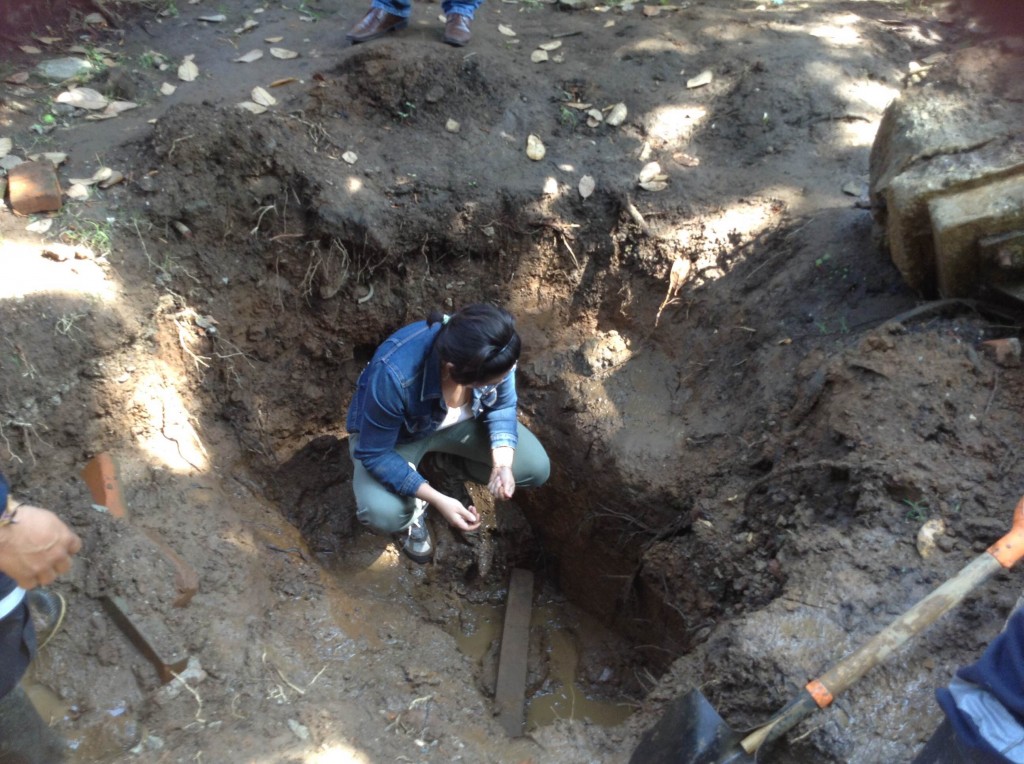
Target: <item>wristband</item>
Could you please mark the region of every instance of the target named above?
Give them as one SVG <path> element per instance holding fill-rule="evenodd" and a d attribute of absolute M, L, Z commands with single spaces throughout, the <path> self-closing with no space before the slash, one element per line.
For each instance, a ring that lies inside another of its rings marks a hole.
<path fill-rule="evenodd" d="M 0 515 L 0 528 L 18 522 L 16 518 L 17 512 L 20 505 L 12 508 L 11 505 L 10 498 L 8 497 L 4 511 Z"/>

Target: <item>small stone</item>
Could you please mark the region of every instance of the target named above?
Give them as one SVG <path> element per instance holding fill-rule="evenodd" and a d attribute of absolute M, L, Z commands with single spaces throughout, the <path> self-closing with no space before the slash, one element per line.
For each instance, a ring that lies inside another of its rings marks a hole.
<path fill-rule="evenodd" d="M 63 81 L 92 71 L 95 67 L 90 61 L 74 57 L 66 57 L 57 59 L 52 59 L 41 62 L 36 66 L 36 72 L 42 77 L 55 81 Z"/>

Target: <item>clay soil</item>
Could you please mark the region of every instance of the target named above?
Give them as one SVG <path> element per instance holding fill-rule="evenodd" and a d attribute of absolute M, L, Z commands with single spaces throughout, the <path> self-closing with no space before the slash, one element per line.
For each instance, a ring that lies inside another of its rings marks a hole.
<path fill-rule="evenodd" d="M 1019 335 L 1018 316 L 980 303 L 936 303 L 906 288 L 880 245 L 865 191 L 872 142 L 885 105 L 960 49 L 981 43 L 985 28 L 953 7 L 913 2 L 746 0 L 595 6 L 487 0 L 466 49 L 442 45 L 439 5 L 418 1 L 409 30 L 356 47 L 343 34 L 366 10 L 358 0 L 107 3 L 42 2 L 6 10 L 0 92 L 0 137 L 12 138 L 11 156 L 65 152 L 58 174 L 64 189 L 106 167 L 124 176 L 44 217 L 0 212 L 0 461 L 21 494 L 62 514 L 85 541 L 73 572 L 55 585 L 70 603 L 65 627 L 37 660 L 26 682 L 79 762 L 624 762 L 672 697 L 698 686 L 733 728 L 753 727 L 1006 532 L 1024 480 L 1019 434 L 1024 382 L 1019 367 L 998 364 L 982 341 Z M 359 370 L 388 332 L 429 312 L 487 299 L 516 313 L 526 349 L 519 373 L 521 416 L 551 451 L 551 482 L 496 507 L 474 487 L 445 482 L 484 510 L 484 530 L 464 539 L 435 521 L 436 563 L 419 568 L 354 522 L 344 416 Z M 1015 573 L 1001 574 L 767 753 L 766 762 L 909 762 L 941 717 L 932 694 L 996 635 L 1022 587 Z M 569 698 L 510 739 L 494 716 L 497 639 L 510 571 L 518 566 L 536 574 L 527 698 Z M 164 654 L 190 658 L 189 669 L 166 682 L 110 615 L 109 598 L 128 602 Z M 128 517 L 103 512 L 80 472 L 99 453 L 113 455 Z M 75 84 L 138 106 L 108 120 L 57 99 Z M 94 66 L 70 83 L 43 79 L 35 65 L 70 54 Z M 198 573 L 199 591 L 186 604 L 156 537 Z M 926 520 L 944 521 L 935 549 L 923 557 L 915 540 Z M 258 86 L 275 99 L 262 114 L 240 108 Z M 525 153 L 531 133 L 547 148 L 539 161 Z M 603 121 L 620 102 L 628 112 L 620 125 Z M 645 189 L 637 179 L 651 161 L 656 179 Z M 187 56 L 198 76 L 178 77 Z"/>

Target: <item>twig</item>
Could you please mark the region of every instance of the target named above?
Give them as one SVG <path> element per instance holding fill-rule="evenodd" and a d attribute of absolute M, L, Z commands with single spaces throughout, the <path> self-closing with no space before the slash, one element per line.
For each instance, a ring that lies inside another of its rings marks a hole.
<path fill-rule="evenodd" d="M 650 227 L 638 209 L 633 203 L 629 195 L 627 195 L 625 205 L 627 211 L 636 224 L 640 227 L 642 232 L 647 236 L 652 236 L 653 234 Z"/>
<path fill-rule="evenodd" d="M 170 669 L 170 673 L 192 694 L 196 701 L 198 706 L 195 716 L 196 723 L 205 724 L 205 720 L 201 718 L 203 702 L 198 692 L 193 688 L 177 673 Z"/>

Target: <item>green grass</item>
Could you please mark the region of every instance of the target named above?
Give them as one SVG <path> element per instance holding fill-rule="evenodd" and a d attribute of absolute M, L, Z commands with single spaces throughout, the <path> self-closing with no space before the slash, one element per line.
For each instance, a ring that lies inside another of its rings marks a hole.
<path fill-rule="evenodd" d="M 109 224 L 88 220 L 79 220 L 61 232 L 61 239 L 70 244 L 75 244 L 87 247 L 97 256 L 108 256 L 112 250 L 112 232 Z"/>

